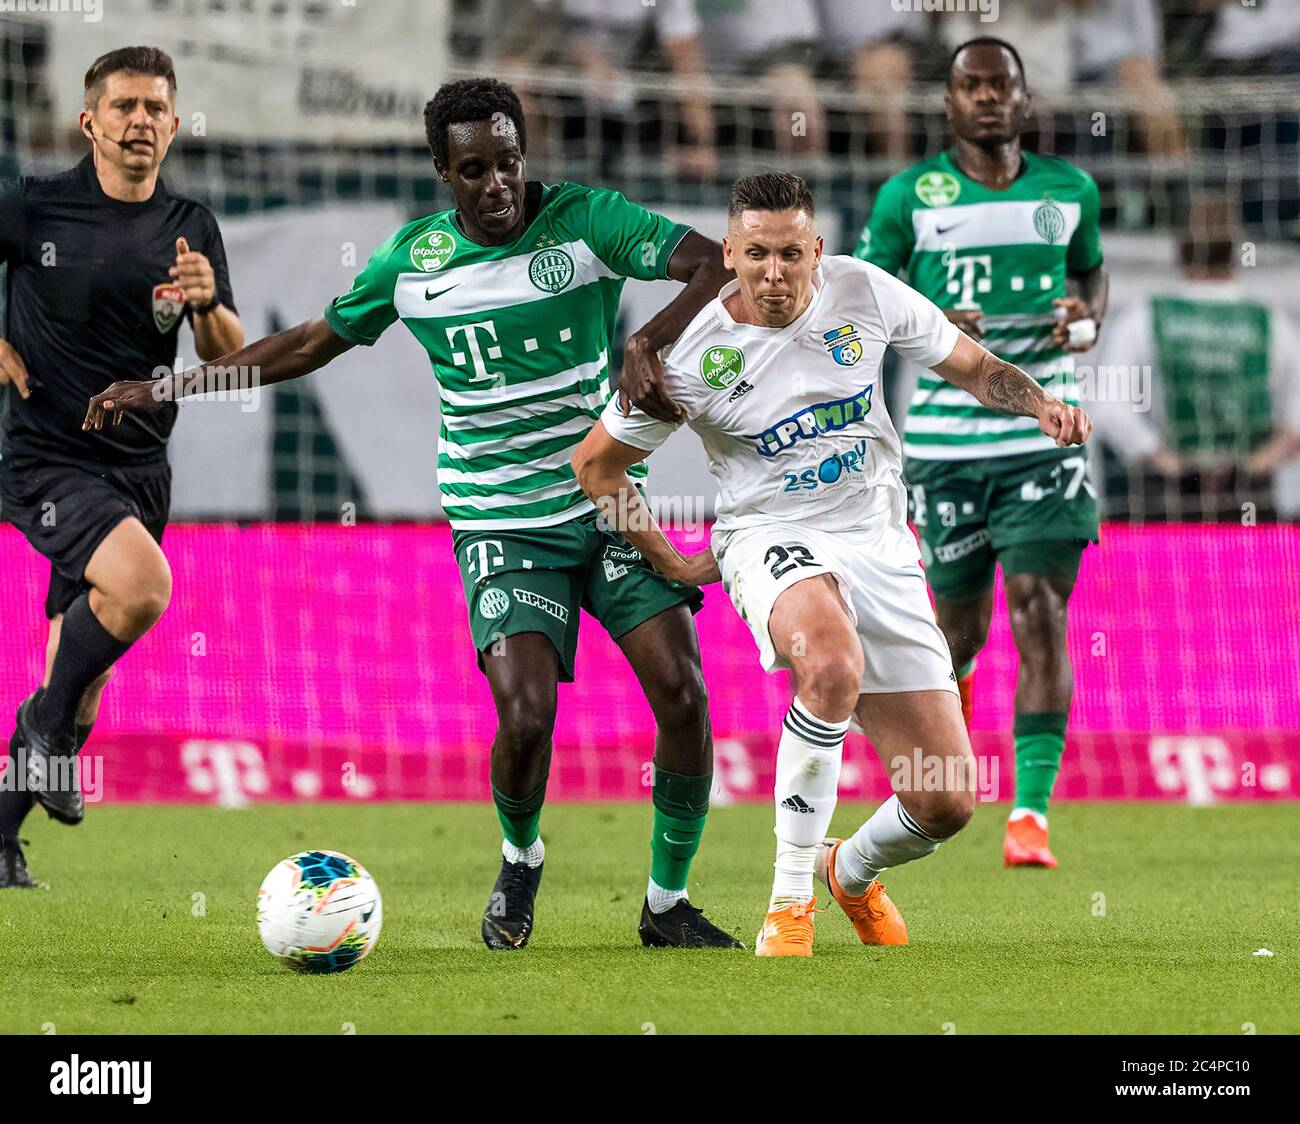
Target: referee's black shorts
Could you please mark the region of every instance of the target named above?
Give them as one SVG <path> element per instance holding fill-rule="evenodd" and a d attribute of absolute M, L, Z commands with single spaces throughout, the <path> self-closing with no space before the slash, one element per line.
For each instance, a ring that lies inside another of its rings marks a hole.
<path fill-rule="evenodd" d="M 62 614 L 89 585 L 84 580 L 85 569 L 96 549 L 121 520 L 135 516 L 159 544 L 169 517 L 171 470 L 166 459 L 138 466 L 80 465 L 51 462 L 19 454 L 0 460 L 0 517 L 14 524 L 52 565 L 45 610 L 49 619 Z"/>

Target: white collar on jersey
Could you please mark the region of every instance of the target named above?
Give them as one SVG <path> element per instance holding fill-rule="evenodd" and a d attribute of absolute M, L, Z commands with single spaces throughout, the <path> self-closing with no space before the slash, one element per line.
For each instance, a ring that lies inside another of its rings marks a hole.
<path fill-rule="evenodd" d="M 805 310 L 791 323 L 779 329 L 738 322 L 732 317 L 724 302 L 739 290 L 739 280 L 728 281 L 715 299 L 715 315 L 721 326 L 726 330 L 759 338 L 769 339 L 783 336 L 789 338 L 807 331 L 810 322 L 819 306 L 825 284 L 822 266 L 819 264 L 812 273 L 813 296 Z"/>

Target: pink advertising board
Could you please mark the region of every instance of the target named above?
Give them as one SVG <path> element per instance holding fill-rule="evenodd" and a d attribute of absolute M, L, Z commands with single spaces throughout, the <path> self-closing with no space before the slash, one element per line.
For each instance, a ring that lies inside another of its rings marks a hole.
<path fill-rule="evenodd" d="M 164 541 L 175 575 L 174 601 L 163 619 L 117 668 L 84 763 L 84 783 L 92 800 L 242 803 L 259 800 L 364 799 L 483 800 L 494 718 L 486 685 L 475 666 L 460 581 L 446 526 L 177 525 Z M 1058 793 L 1064 799 L 1256 800 L 1300 797 L 1300 529 L 1290 527 L 1108 526 L 1101 547 L 1088 551 L 1072 607 L 1070 647 L 1077 680 L 1072 726 Z M 650 712 L 620 654 L 595 622 L 583 619 L 577 683 L 561 686 L 550 796 L 569 800 L 642 798 L 654 740 Z M 776 738 L 789 696 L 785 677 L 762 674 L 749 633 L 715 585 L 698 620 L 717 748 L 719 799 L 768 799 Z M 0 526 L 0 712 L 7 717 L 39 678 L 46 631 L 41 608 L 49 570 L 12 528 Z M 1010 732 L 1015 660 L 1000 593 L 989 645 L 980 658 L 973 740 L 980 761 L 980 792 L 988 799 L 1010 798 L 1012 771 Z M 842 792 L 845 798 L 877 798 L 888 792 L 886 774 L 863 738 L 851 736 Z"/>

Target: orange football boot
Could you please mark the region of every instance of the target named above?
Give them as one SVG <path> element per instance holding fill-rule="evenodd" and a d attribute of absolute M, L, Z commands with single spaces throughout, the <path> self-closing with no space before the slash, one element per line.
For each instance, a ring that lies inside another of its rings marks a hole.
<path fill-rule="evenodd" d="M 811 957 L 813 953 L 815 898 L 806 903 L 796 903 L 781 909 L 769 911 L 759 932 L 756 944 L 756 955 L 760 957 L 783 957 L 790 956 Z"/>
<path fill-rule="evenodd" d="M 1046 826 L 1041 826 L 1033 814 L 1019 816 L 1008 821 L 1004 842 L 1003 856 L 1005 867 L 1027 866 L 1054 869 L 1058 864 L 1048 845 L 1048 834 Z"/>
<path fill-rule="evenodd" d="M 975 671 L 973 668 L 968 674 L 958 680 L 959 695 L 962 714 L 965 725 L 969 731 L 971 726 L 973 711 L 973 683 Z"/>
<path fill-rule="evenodd" d="M 816 874 L 827 884 L 832 896 L 851 920 L 859 938 L 863 944 L 881 946 L 899 946 L 909 944 L 906 926 L 899 910 L 885 892 L 885 887 L 878 879 L 873 881 L 866 890 L 857 895 L 850 895 L 840 885 L 835 875 L 835 857 L 844 840 L 828 839 L 819 848 Z"/>

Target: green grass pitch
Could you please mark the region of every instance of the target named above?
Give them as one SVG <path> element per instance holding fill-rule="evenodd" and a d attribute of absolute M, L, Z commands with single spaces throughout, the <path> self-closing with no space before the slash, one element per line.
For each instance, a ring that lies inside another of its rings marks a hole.
<path fill-rule="evenodd" d="M 910 948 L 866 949 L 857 943 L 847 919 L 823 897 L 813 960 L 766 961 L 745 953 L 643 950 L 635 932 L 648 866 L 649 802 L 644 805 L 553 805 L 543 817 L 548 856 L 532 946 L 520 953 L 489 953 L 478 940 L 479 917 L 499 864 L 497 825 L 489 805 L 270 805 L 235 811 L 208 808 L 91 806 L 85 825 L 69 830 L 35 815 L 25 827 L 32 869 L 54 887 L 48 892 L 0 891 L 0 1033 L 156 1032 L 605 1032 L 626 1034 L 702 1032 L 1113 1033 L 1125 1032 L 1268 1033 L 1300 1031 L 1295 938 L 1296 806 L 1060 805 L 1053 813 L 1053 845 L 1064 866 L 1056 872 L 1000 868 L 1003 807 L 981 805 L 969 829 L 930 858 L 887 875 L 886 883 L 910 926 Z M 262 949 L 255 927 L 256 887 L 275 862 L 296 851 L 318 847 L 346 851 L 370 868 L 384 895 L 384 931 L 372 955 L 342 976 L 302 977 L 283 968 Z M 715 809 L 693 874 L 692 898 L 751 947 L 767 901 L 773 845 L 770 808 L 750 805 Z M 842 804 L 834 827 L 850 832 L 870 809 Z"/>

